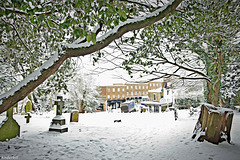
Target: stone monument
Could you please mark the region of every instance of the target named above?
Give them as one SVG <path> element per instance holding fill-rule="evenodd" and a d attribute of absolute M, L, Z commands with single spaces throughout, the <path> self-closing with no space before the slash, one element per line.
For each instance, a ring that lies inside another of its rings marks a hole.
<path fill-rule="evenodd" d="M 29 123 L 30 121 L 31 116 L 29 112 L 28 112 L 26 116 L 25 115 L 26 121 L 26 123 Z"/>
<path fill-rule="evenodd" d="M 49 131 L 54 131 L 62 133 L 64 132 L 68 132 L 68 128 L 65 124 L 65 122 L 66 122 L 64 117 L 62 115 L 62 109 L 64 104 L 63 99 L 63 97 L 61 96 L 57 96 L 57 100 L 54 103 L 54 105 L 57 105 L 56 114 L 56 115 L 53 119 L 50 126 Z"/>
<path fill-rule="evenodd" d="M 5 120 L 3 120 L 3 121 L 0 125 L 0 141 L 4 141 L 17 137 L 15 136 L 20 136 L 20 127 L 16 121 L 16 120 L 13 119 L 13 107 L 11 107 L 7 112 L 7 116 Z"/>
<path fill-rule="evenodd" d="M 78 110 L 74 110 L 71 112 L 70 121 L 71 122 L 78 122 L 79 116 L 79 111 Z"/>
<path fill-rule="evenodd" d="M 29 101 L 27 101 L 25 108 L 25 113 L 31 112 L 32 110 L 32 103 Z"/>

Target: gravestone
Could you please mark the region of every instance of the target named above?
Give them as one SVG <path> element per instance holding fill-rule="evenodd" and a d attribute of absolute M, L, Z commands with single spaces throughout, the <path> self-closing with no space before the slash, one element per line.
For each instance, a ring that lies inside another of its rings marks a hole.
<path fill-rule="evenodd" d="M 11 107 L 7 112 L 7 116 L 5 120 L 3 120 L 3 121 L 0 125 L 0 141 L 4 141 L 17 137 L 15 136 L 20 136 L 20 127 L 16 121 L 16 120 L 13 119 L 13 107 Z"/>
<path fill-rule="evenodd" d="M 26 121 L 26 123 L 29 123 L 30 121 L 30 117 L 31 119 L 30 113 L 27 113 L 26 117 L 25 115 Z"/>
<path fill-rule="evenodd" d="M 53 119 L 50 126 L 49 131 L 54 131 L 62 133 L 64 132 L 68 132 L 68 128 L 65 124 L 65 119 L 62 115 L 62 109 L 64 104 L 63 99 L 63 97 L 61 96 L 57 96 L 57 100 L 54 103 L 54 105 L 57 105 L 56 114 L 56 115 Z"/>
<path fill-rule="evenodd" d="M 78 110 L 74 110 L 71 112 L 70 121 L 71 122 L 78 122 L 79 114 Z"/>
<path fill-rule="evenodd" d="M 32 110 L 32 104 L 29 100 L 26 104 L 25 109 L 25 113 L 31 112 Z"/>

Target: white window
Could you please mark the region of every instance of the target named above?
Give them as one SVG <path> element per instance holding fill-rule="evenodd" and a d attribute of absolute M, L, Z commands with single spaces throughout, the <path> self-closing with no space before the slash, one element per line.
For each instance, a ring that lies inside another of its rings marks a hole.
<path fill-rule="evenodd" d="M 118 98 L 120 98 L 120 95 L 118 95 Z"/>
<path fill-rule="evenodd" d="M 123 87 L 122 89 L 123 93 L 125 90 Z"/>
<path fill-rule="evenodd" d="M 120 88 L 118 88 L 118 92 L 120 92 Z"/>
<path fill-rule="evenodd" d="M 129 86 L 127 86 L 127 89 L 129 89 Z"/>
<path fill-rule="evenodd" d="M 131 86 L 131 89 L 133 89 L 133 86 Z"/>
<path fill-rule="evenodd" d="M 127 92 L 127 97 L 129 94 L 129 92 Z"/>
<path fill-rule="evenodd" d="M 125 95 L 123 93 L 122 98 L 125 98 Z"/>
<path fill-rule="evenodd" d="M 153 84 L 153 87 L 155 87 L 155 84 Z"/>
<path fill-rule="evenodd" d="M 137 89 L 137 86 L 135 86 L 135 89 Z"/>
<path fill-rule="evenodd" d="M 107 88 L 107 92 L 110 92 L 110 88 Z"/>
<path fill-rule="evenodd" d="M 139 86 L 139 89 L 141 89 L 141 86 Z"/>
<path fill-rule="evenodd" d="M 115 95 L 113 95 L 113 98 L 115 98 Z"/>
<path fill-rule="evenodd" d="M 107 98 L 110 99 L 110 95 L 107 95 Z"/>
<path fill-rule="evenodd" d="M 141 92 L 139 90 L 139 95 L 141 95 Z"/>
<path fill-rule="evenodd" d="M 150 88 L 152 86 L 151 82 L 150 84 Z"/>
<path fill-rule="evenodd" d="M 137 95 L 137 92 L 135 92 L 135 95 Z"/>
<path fill-rule="evenodd" d="M 148 89 L 148 86 L 146 86 L 146 89 Z"/>
<path fill-rule="evenodd" d="M 115 92 L 115 88 L 113 88 L 113 92 Z"/>
<path fill-rule="evenodd" d="M 143 92 L 143 95 L 145 95 L 145 92 Z"/>
<path fill-rule="evenodd" d="M 145 86 L 143 86 L 143 89 L 145 89 Z"/>
<path fill-rule="evenodd" d="M 133 95 L 133 92 L 131 92 L 131 95 Z"/>
<path fill-rule="evenodd" d="M 155 85 L 158 86 L 158 84 Z"/>

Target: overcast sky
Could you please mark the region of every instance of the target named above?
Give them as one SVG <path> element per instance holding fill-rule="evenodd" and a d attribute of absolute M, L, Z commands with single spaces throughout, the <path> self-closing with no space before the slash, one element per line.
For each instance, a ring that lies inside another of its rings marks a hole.
<path fill-rule="evenodd" d="M 97 72 L 103 70 L 98 68 L 111 68 L 114 66 L 110 63 L 106 63 L 102 64 L 101 62 L 93 66 L 92 57 L 93 56 L 89 55 L 87 56 L 81 57 L 81 60 L 78 62 L 80 62 L 81 72 L 86 75 L 90 74 L 96 81 L 96 85 L 104 86 L 105 85 L 111 85 L 114 83 L 126 83 L 126 81 L 117 77 L 119 75 L 123 76 L 130 79 L 126 71 L 122 69 L 117 69 L 105 71 L 101 73 L 102 72 Z"/>

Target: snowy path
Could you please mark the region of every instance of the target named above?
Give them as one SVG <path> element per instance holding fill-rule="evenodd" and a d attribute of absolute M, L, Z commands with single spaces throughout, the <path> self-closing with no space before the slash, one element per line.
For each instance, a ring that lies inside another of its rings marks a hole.
<path fill-rule="evenodd" d="M 179 111 L 179 120 L 175 122 L 173 112 L 151 114 L 147 113 L 134 113 L 128 114 L 106 113 L 80 114 L 80 118 L 78 123 L 69 123 L 69 114 L 64 114 L 67 121 L 69 132 L 63 133 L 49 132 L 48 130 L 53 114 L 33 115 L 29 125 L 25 123 L 24 116 L 16 115 L 14 117 L 21 126 L 21 137 L 13 139 L 8 142 L 0 142 L 0 159 L 8 158 L 26 160 L 30 160 L 37 159 L 41 160 L 50 159 L 56 159 L 63 160 L 67 159 L 94 160 L 92 159 L 101 160 L 105 159 L 122 160 L 174 160 L 195 160 L 214 160 L 212 159 L 221 160 L 227 159 L 236 160 L 240 158 L 240 113 L 235 113 L 233 121 L 232 132 L 232 140 L 235 145 L 231 145 L 225 142 L 219 145 L 214 145 L 207 142 L 202 143 L 191 140 L 192 132 L 197 120 L 198 114 L 189 118 L 188 111 Z M 112 123 L 116 119 L 121 119 L 121 123 Z M 6 117 L 0 115 L 0 122 Z"/>

